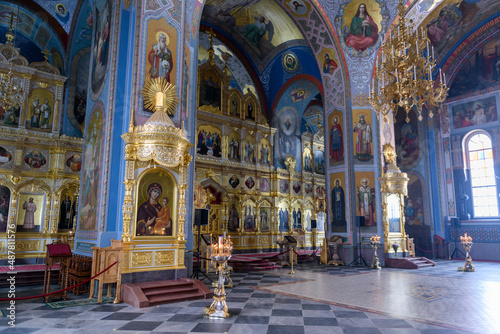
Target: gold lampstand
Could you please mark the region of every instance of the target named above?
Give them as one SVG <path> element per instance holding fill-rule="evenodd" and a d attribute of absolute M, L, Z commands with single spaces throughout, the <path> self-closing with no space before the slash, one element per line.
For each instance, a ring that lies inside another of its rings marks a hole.
<path fill-rule="evenodd" d="M 458 270 L 461 271 L 471 272 L 475 272 L 475 267 L 472 263 L 472 259 L 469 253 L 473 243 L 472 238 L 465 233 L 465 236 L 460 236 L 461 242 L 466 252 L 465 264 L 464 267 L 458 267 Z"/>
<path fill-rule="evenodd" d="M 226 295 L 224 285 L 224 270 L 227 265 L 227 261 L 231 258 L 231 254 L 233 247 L 230 237 L 226 238 L 221 235 L 220 234 L 218 243 L 212 243 L 210 249 L 211 253 L 210 256 L 212 260 L 217 266 L 219 274 L 218 285 L 215 289 L 213 297 L 214 300 L 211 305 L 204 308 L 204 313 L 210 318 L 229 318 L 228 308 L 226 302 Z"/>
<path fill-rule="evenodd" d="M 373 236 L 370 238 L 372 247 L 373 247 L 374 253 L 371 269 L 376 269 L 380 270 L 381 268 L 380 262 L 377 253 L 377 249 L 380 242 L 380 236 L 376 235 L 377 236 Z"/>
<path fill-rule="evenodd" d="M 437 106 L 447 98 L 446 76 L 439 69 L 439 83 L 431 77 L 436 64 L 433 47 L 431 47 L 423 29 L 419 31 L 414 25 L 413 20 L 406 21 L 404 6 L 400 0 L 398 5 L 399 21 L 381 47 L 381 52 L 376 72 L 379 89 L 375 91 L 375 83 L 373 78 L 370 101 L 373 108 L 376 112 L 378 119 L 380 114 L 386 116 L 392 111 L 395 120 L 399 107 L 406 111 L 406 122 L 409 122 L 409 112 L 413 106 L 418 113 L 418 119 L 422 121 L 422 108 L 424 104 L 429 111 L 429 117 L 433 118 L 432 106 Z"/>

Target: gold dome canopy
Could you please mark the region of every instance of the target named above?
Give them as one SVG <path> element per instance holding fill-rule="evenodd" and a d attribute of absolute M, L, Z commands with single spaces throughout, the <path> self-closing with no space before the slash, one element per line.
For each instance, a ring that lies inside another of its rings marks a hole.
<path fill-rule="evenodd" d="M 190 160 L 189 151 L 192 145 L 186 137 L 184 129 L 176 127 L 166 112 L 175 110 L 178 100 L 175 90 L 175 85 L 168 83 L 162 78 L 148 79 L 142 91 L 144 97 L 145 105 L 147 108 L 156 110 L 143 126 L 134 126 L 133 121 L 134 116 L 132 112 L 129 130 L 130 131 L 121 136 L 125 140 L 126 146 L 125 151 L 128 159 L 136 159 L 140 161 L 152 161 L 166 167 L 175 167 L 186 162 L 183 160 Z"/>

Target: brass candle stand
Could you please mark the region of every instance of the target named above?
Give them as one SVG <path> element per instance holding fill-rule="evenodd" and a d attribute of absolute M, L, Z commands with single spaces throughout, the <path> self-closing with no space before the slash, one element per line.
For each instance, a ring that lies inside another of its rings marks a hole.
<path fill-rule="evenodd" d="M 475 268 L 473 264 L 472 263 L 472 259 L 470 255 L 470 250 L 472 246 L 473 242 L 472 243 L 472 238 L 465 233 L 465 236 L 460 236 L 461 242 L 466 252 L 465 262 L 465 266 L 463 267 L 458 267 L 458 270 L 461 271 L 471 272 L 475 272 Z"/>
<path fill-rule="evenodd" d="M 210 255 L 211 259 L 216 265 L 218 269 L 219 275 L 217 286 L 214 291 L 213 301 L 211 305 L 205 307 L 204 312 L 209 318 L 229 318 L 228 308 L 226 302 L 226 295 L 224 285 L 224 278 L 225 280 L 224 272 L 227 265 L 227 261 L 231 258 L 231 254 L 233 246 L 230 237 L 225 238 L 221 235 L 219 238 L 219 242 L 211 245 L 211 253 Z"/>
<path fill-rule="evenodd" d="M 380 237 L 378 236 L 373 236 L 369 239 L 371 240 L 371 244 L 373 248 L 374 252 L 373 259 L 371 267 L 373 269 L 381 269 L 381 267 L 377 253 L 377 249 L 379 244 L 380 244 Z"/>

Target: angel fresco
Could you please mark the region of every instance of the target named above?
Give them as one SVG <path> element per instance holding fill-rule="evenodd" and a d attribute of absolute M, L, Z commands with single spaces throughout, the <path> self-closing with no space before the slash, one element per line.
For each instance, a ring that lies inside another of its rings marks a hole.
<path fill-rule="evenodd" d="M 258 49 L 260 49 L 261 45 L 261 40 L 268 31 L 269 36 L 266 41 L 270 42 L 274 34 L 274 27 L 271 21 L 268 19 L 266 24 L 266 17 L 262 16 L 254 17 L 255 22 L 247 25 L 243 34 L 247 39 L 250 43 Z"/>

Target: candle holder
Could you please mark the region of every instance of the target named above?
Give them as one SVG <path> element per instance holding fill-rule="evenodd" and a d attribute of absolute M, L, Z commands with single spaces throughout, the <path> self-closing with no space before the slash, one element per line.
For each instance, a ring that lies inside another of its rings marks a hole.
<path fill-rule="evenodd" d="M 229 318 L 228 308 L 226 302 L 226 295 L 224 285 L 224 280 L 225 278 L 224 273 L 227 266 L 227 262 L 231 257 L 232 248 L 233 245 L 229 237 L 225 238 L 221 235 L 218 243 L 213 243 L 210 248 L 211 251 L 210 256 L 213 263 L 217 266 L 219 274 L 219 278 L 217 283 L 217 287 L 215 288 L 213 298 L 214 300 L 211 305 L 204 308 L 204 313 L 210 318 Z"/>
<path fill-rule="evenodd" d="M 373 236 L 369 239 L 371 240 L 371 244 L 373 248 L 374 252 L 372 264 L 370 268 L 380 270 L 381 268 L 380 262 L 377 254 L 377 250 L 378 246 L 380 243 L 380 237 L 378 236 Z"/>
<path fill-rule="evenodd" d="M 475 272 L 475 268 L 473 264 L 472 263 L 472 259 L 470 255 L 470 250 L 472 246 L 473 242 L 472 243 L 472 238 L 465 233 L 465 236 L 460 236 L 461 242 L 466 252 L 465 263 L 464 267 L 458 267 L 458 270 L 461 271 L 471 272 Z"/>

